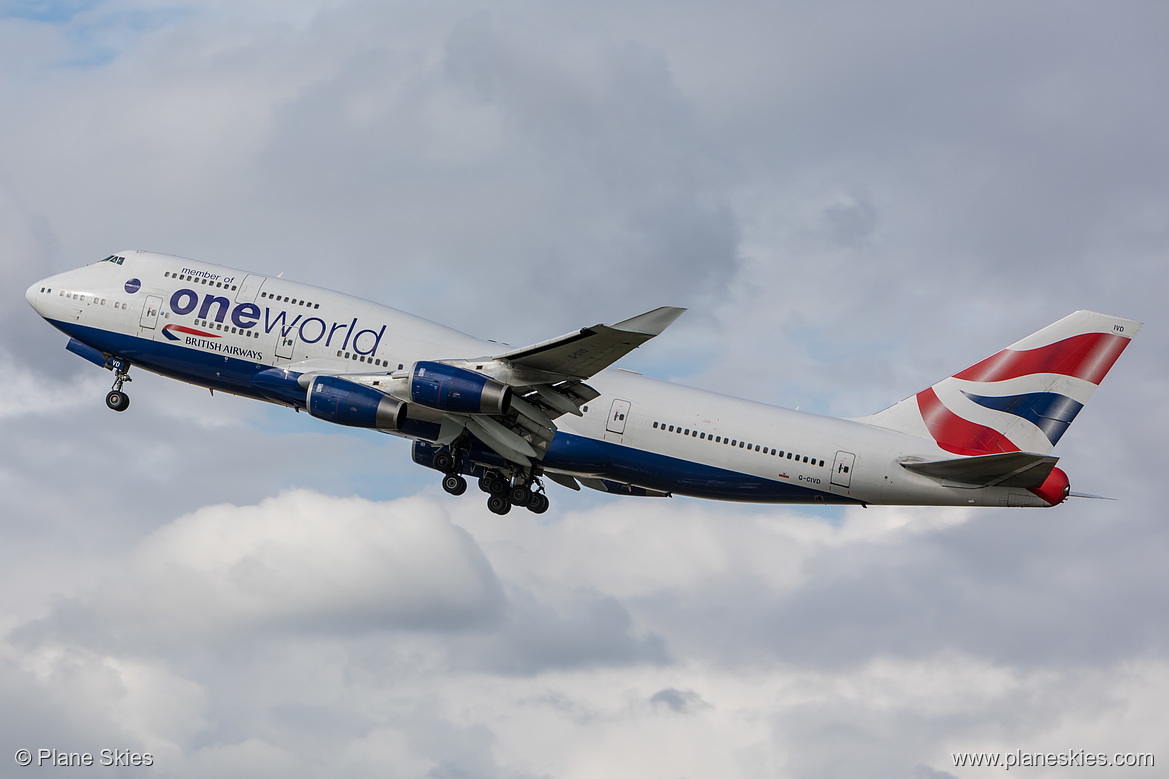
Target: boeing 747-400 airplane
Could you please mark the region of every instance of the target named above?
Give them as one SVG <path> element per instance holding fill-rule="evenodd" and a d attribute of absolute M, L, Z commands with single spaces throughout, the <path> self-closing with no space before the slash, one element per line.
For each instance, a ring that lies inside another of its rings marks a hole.
<path fill-rule="evenodd" d="M 1141 325 L 1133 321 L 1080 310 L 869 418 L 841 419 L 802 413 L 660 381 L 608 366 L 666 329 L 684 310 L 666 306 L 612 325 L 595 325 L 531 346 L 500 351 L 500 346 L 370 301 L 279 278 L 137 249 L 32 284 L 25 296 L 37 313 L 70 338 L 66 349 L 115 374 L 106 404 L 115 411 L 127 410 L 131 366 L 209 388 L 292 407 L 334 424 L 377 430 L 413 440 L 413 460 L 443 473 L 443 488 L 456 496 L 467 489 L 466 475 L 477 479 L 492 512 L 503 514 L 518 505 L 539 513 L 549 508 L 543 478 L 576 490 L 582 485 L 615 494 L 780 503 L 1014 506 L 1054 507 L 1069 496 L 1069 480 L 1049 454 Z"/>

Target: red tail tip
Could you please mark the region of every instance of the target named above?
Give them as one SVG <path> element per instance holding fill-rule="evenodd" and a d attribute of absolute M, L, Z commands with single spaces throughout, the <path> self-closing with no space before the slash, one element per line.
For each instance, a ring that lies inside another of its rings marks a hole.
<path fill-rule="evenodd" d="M 1050 506 L 1055 506 L 1067 499 L 1070 492 L 1070 482 L 1066 474 L 1060 468 L 1053 468 L 1050 474 L 1040 487 L 1030 489 L 1031 492 L 1043 500 Z"/>

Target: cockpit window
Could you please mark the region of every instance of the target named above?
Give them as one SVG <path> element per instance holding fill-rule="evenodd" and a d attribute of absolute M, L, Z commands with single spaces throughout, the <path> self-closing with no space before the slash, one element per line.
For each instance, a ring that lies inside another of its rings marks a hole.
<path fill-rule="evenodd" d="M 100 261 L 102 262 L 111 262 L 119 265 L 123 264 L 125 258 L 121 256 L 112 255 Z"/>

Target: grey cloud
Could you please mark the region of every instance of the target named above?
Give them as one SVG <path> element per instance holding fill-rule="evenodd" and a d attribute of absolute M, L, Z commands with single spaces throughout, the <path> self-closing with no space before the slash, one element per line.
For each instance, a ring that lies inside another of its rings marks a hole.
<path fill-rule="evenodd" d="M 710 707 L 710 704 L 703 700 L 701 696 L 692 690 L 679 690 L 672 688 L 665 688 L 653 694 L 649 699 L 650 704 L 655 708 L 663 707 L 675 713 L 684 713 Z"/>
<path fill-rule="evenodd" d="M 524 324 L 469 290 L 500 287 L 529 302 L 529 311 L 560 331 L 580 324 L 575 317 L 629 316 L 635 309 L 708 298 L 724 287 L 737 267 L 737 221 L 729 202 L 725 162 L 671 78 L 663 56 L 644 47 L 598 41 L 583 45 L 583 60 L 499 29 L 482 14 L 458 23 L 444 43 L 440 68 L 425 64 L 434 53 L 417 46 L 366 47 L 343 60 L 334 74 L 307 88 L 279 107 L 260 159 L 259 186 L 273 186 L 285 212 L 311 207 L 311 225 L 331 225 L 336 245 L 321 249 L 332 256 L 358 227 L 385 239 L 373 252 L 389 272 L 379 283 L 382 298 L 408 305 L 398 285 L 434 284 L 421 278 L 424 267 L 442 267 L 465 282 L 445 281 L 430 297 L 462 329 Z M 546 338 L 549 332 L 533 329 L 512 337 Z M 596 301 L 598 305 L 564 309 L 569 301 Z M 548 295 L 550 289 L 572 290 L 571 296 Z"/>
<path fill-rule="evenodd" d="M 1169 646 L 1169 631 L 1149 616 L 1167 608 L 1160 570 L 1142 561 L 1166 551 L 1164 535 L 1144 517 L 1080 505 L 1066 506 L 1059 517 L 989 515 L 951 529 L 906 540 L 892 548 L 859 544 L 808 560 L 804 568 L 812 584 L 783 594 L 761 595 L 756 581 L 732 580 L 709 589 L 703 596 L 664 596 L 652 604 L 659 616 L 670 611 L 674 652 L 710 652 L 722 662 L 758 663 L 778 660 L 816 668 L 851 668 L 875 655 L 913 659 L 961 648 L 1012 667 L 1087 667 L 1118 662 L 1123 657 L 1161 656 Z"/>
<path fill-rule="evenodd" d="M 503 624 L 489 634 L 461 639 L 454 646 L 455 663 L 507 675 L 531 675 L 557 670 L 668 664 L 670 660 L 664 637 L 654 633 L 642 634 L 625 605 L 615 598 L 592 592 L 580 592 L 571 597 L 545 600 L 531 592 L 513 588 L 509 592 L 509 605 Z"/>
<path fill-rule="evenodd" d="M 914 765 L 909 774 L 910 779 L 958 779 L 953 774 L 932 768 L 926 765 Z"/>

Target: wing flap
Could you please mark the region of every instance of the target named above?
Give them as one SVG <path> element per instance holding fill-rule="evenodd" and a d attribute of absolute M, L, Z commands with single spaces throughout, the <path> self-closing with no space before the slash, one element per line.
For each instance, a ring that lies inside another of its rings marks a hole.
<path fill-rule="evenodd" d="M 1011 452 L 999 454 L 930 461 L 901 461 L 901 465 L 908 470 L 941 480 L 977 487 L 1003 487 L 1036 488 L 1042 485 L 1058 461 L 1058 457 L 1024 452 Z"/>

